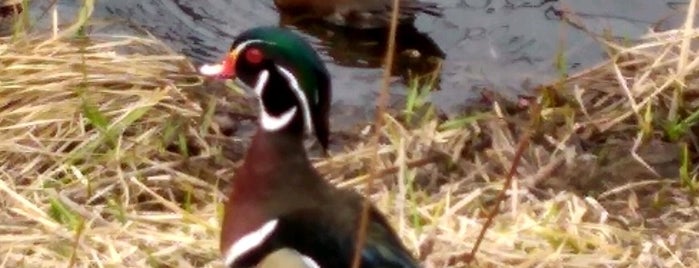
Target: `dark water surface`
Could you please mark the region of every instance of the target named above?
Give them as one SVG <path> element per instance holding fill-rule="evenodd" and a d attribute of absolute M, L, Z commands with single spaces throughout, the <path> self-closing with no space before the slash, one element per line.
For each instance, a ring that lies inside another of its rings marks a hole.
<path fill-rule="evenodd" d="M 559 76 L 554 64 L 557 54 L 562 50 L 569 71 L 574 72 L 591 66 L 604 59 L 604 53 L 598 44 L 583 31 L 563 21 L 561 15 L 564 9 L 589 30 L 597 34 L 609 33 L 616 37 L 634 40 L 662 22 L 662 27 L 673 27 L 683 20 L 687 0 L 579 0 L 569 1 L 547 0 L 431 0 L 440 3 L 445 9 L 443 19 L 420 14 L 415 24 L 416 31 L 402 36 L 399 52 L 414 49 L 421 52 L 419 57 L 414 58 L 400 54 L 408 59 L 406 65 L 424 69 L 434 65 L 433 57 L 443 52 L 446 56 L 439 80 L 439 91 L 432 93 L 432 99 L 439 107 L 452 112 L 480 98 L 480 90 L 486 88 L 511 96 L 526 95 L 533 86 L 550 81 Z M 93 19 L 118 24 L 108 31 L 133 33 L 139 27 L 148 31 L 191 58 L 196 63 L 207 61 L 218 61 L 236 34 L 247 28 L 262 25 L 278 25 L 281 19 L 269 0 L 104 0 L 98 1 Z M 373 104 L 381 80 L 380 59 L 384 52 L 380 33 L 360 34 L 340 31 L 307 24 L 303 29 L 309 39 L 323 54 L 333 78 L 335 104 L 364 107 Z M 58 0 L 60 16 L 65 21 L 72 21 L 82 1 L 70 0 Z M 391 93 L 398 95 L 405 95 L 405 70 L 398 69 Z M 49 1 L 32 1 L 32 16 L 37 16 Z"/>

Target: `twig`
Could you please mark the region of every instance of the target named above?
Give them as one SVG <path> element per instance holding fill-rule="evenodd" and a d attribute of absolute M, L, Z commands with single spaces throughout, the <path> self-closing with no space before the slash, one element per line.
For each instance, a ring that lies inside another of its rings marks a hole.
<path fill-rule="evenodd" d="M 377 103 L 375 118 L 375 126 L 373 138 L 371 144 L 375 148 L 372 163 L 379 164 L 379 159 L 378 146 L 380 134 L 380 130 L 382 126 L 385 107 L 388 101 L 388 87 L 389 87 L 392 65 L 394 55 L 395 39 L 397 28 L 399 6 L 400 0 L 393 0 L 393 7 L 391 15 L 391 21 L 390 25 L 388 43 L 381 89 Z M 369 217 L 370 200 L 365 198 L 363 204 L 361 216 L 358 228 L 357 238 L 355 248 L 352 264 L 352 268 L 359 268 L 361 263 L 360 259 L 362 249 L 364 245 Z M 368 192 L 372 186 L 372 182 L 378 173 L 374 168 L 370 168 L 370 174 L 366 181 Z"/>
<path fill-rule="evenodd" d="M 473 261 L 487 230 L 492 223 L 495 216 L 499 213 L 500 205 L 505 199 L 507 191 L 511 186 L 515 173 L 523 154 L 524 150 L 528 147 L 529 141 L 529 133 L 525 132 L 519 140 L 512 164 L 509 171 L 503 189 L 499 193 L 495 201 L 493 209 L 487 218 L 470 253 L 461 256 L 466 264 L 469 264 Z"/>

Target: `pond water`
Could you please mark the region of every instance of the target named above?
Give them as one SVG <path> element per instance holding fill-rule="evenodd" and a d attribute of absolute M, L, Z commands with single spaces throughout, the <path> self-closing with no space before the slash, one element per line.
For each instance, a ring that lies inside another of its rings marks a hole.
<path fill-rule="evenodd" d="M 419 57 L 409 57 L 410 53 L 401 53 L 402 67 L 397 69 L 391 92 L 395 96 L 405 95 L 407 71 L 422 73 L 434 66 L 435 57 L 446 55 L 439 78 L 439 90 L 432 93 L 431 100 L 446 112 L 453 112 L 478 100 L 482 89 L 494 90 L 511 97 L 530 94 L 531 87 L 557 79 L 559 75 L 554 63 L 558 54 L 562 53 L 569 73 L 592 66 L 604 59 L 603 49 L 586 32 L 562 21 L 561 14 L 565 11 L 594 34 L 606 34 L 632 40 L 646 33 L 659 22 L 665 23 L 662 27 L 673 27 L 683 20 L 687 1 L 667 0 L 595 0 L 573 1 L 543 0 L 441 0 L 440 4 L 444 9 L 444 17 L 438 18 L 420 14 L 415 23 L 415 29 L 401 36 L 399 52 L 413 49 L 420 52 Z M 115 31 L 127 31 L 139 26 L 188 56 L 196 63 L 218 60 L 236 34 L 248 28 L 260 25 L 277 25 L 281 22 L 271 0 L 114 0 L 98 2 L 93 18 L 122 26 Z M 384 43 L 380 34 L 361 34 L 306 25 L 300 27 L 313 45 L 321 51 L 333 77 L 335 105 L 370 107 L 376 97 L 382 75 L 380 66 Z M 71 0 L 58 0 L 59 10 L 62 19 L 73 19 L 81 1 Z M 53 1 L 32 1 L 31 16 L 37 16 Z"/>

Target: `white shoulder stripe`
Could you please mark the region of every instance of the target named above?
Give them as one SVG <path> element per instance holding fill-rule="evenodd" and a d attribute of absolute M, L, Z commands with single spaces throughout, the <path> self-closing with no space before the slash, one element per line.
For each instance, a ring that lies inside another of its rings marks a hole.
<path fill-rule="evenodd" d="M 237 260 L 241 256 L 262 244 L 267 237 L 274 231 L 278 223 L 278 219 L 274 219 L 265 223 L 262 227 L 247 234 L 242 237 L 236 241 L 233 245 L 229 247 L 224 256 L 224 263 L 227 268 Z"/>

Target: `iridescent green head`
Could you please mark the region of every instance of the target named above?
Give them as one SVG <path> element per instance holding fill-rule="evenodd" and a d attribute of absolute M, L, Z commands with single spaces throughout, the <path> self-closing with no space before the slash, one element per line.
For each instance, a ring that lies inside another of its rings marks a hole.
<path fill-rule="evenodd" d="M 324 149 L 327 149 L 329 132 L 329 110 L 331 98 L 331 84 L 329 74 L 322 60 L 312 47 L 299 35 L 289 30 L 277 27 L 256 27 L 243 32 L 234 40 L 229 53 L 220 65 L 202 65 L 201 73 L 228 79 L 239 79 L 248 87 L 253 88 L 261 104 L 261 111 L 260 122 L 262 128 L 267 131 L 275 131 L 297 129 L 314 132 Z"/>

